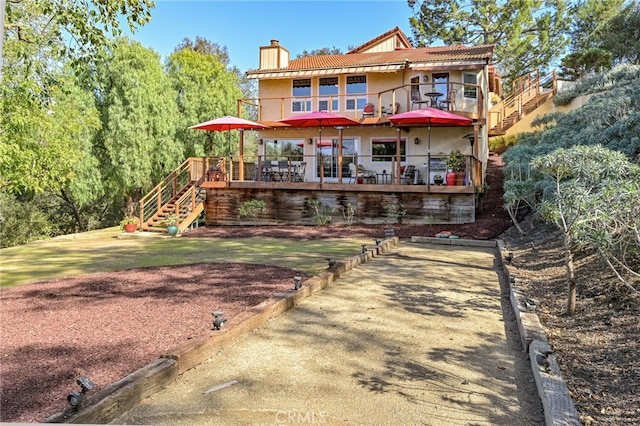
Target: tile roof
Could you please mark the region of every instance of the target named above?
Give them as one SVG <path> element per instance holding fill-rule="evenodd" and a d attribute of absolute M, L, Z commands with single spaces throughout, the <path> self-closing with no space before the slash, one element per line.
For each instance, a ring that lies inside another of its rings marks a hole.
<path fill-rule="evenodd" d="M 353 53 L 337 55 L 329 55 L 311 56 L 290 60 L 287 67 L 275 69 L 251 70 L 246 73 L 257 75 L 264 73 L 269 73 L 301 70 L 328 69 L 351 67 L 413 63 L 434 63 L 468 61 L 480 61 L 490 63 L 495 45 L 465 46 L 460 44 L 453 46 L 444 46 L 408 49 L 398 49 L 393 51 L 366 53 Z"/>

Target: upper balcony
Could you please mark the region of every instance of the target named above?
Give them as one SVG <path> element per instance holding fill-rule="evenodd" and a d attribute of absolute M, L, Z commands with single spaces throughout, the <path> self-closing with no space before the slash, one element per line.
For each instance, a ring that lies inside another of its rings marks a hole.
<path fill-rule="evenodd" d="M 487 96 L 480 85 L 457 82 L 443 82 L 435 84 L 408 84 L 390 88 L 382 91 L 350 94 L 297 96 L 276 96 L 253 98 L 245 98 L 238 100 L 238 115 L 242 116 L 243 112 L 247 111 L 260 122 L 272 123 L 295 114 L 321 110 L 341 114 L 365 124 L 379 124 L 387 121 L 385 117 L 401 112 L 423 108 L 428 106 L 442 109 L 477 120 L 478 124 L 485 124 L 487 107 L 486 102 Z"/>

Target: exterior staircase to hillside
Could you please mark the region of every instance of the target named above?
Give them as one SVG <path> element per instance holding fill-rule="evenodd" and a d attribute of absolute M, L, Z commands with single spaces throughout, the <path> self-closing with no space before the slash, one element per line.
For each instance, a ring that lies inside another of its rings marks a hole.
<path fill-rule="evenodd" d="M 497 136 L 504 135 L 506 131 L 518 122 L 525 116 L 534 111 L 556 93 L 557 89 L 555 70 L 553 73 L 543 76 L 539 73 L 530 73 L 514 81 L 512 93 L 495 105 L 489 111 L 489 136 Z"/>
<path fill-rule="evenodd" d="M 142 231 L 161 232 L 167 232 L 166 220 L 168 215 L 175 214 L 178 218 L 178 233 L 182 233 L 187 229 L 197 223 L 198 218 L 204 210 L 204 201 L 206 196 L 205 189 L 201 187 L 204 177 L 204 171 L 208 166 L 206 159 L 190 158 L 179 166 L 139 201 L 139 217 Z"/>

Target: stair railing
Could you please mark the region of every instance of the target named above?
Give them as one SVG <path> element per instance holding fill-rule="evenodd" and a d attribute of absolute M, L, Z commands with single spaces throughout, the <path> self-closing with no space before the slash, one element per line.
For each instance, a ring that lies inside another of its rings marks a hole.
<path fill-rule="evenodd" d="M 495 129 L 499 131 L 506 130 L 505 120 L 511 116 L 515 116 L 512 125 L 519 121 L 523 114 L 523 106 L 533 99 L 541 98 L 544 92 L 544 88 L 550 86 L 555 93 L 556 82 L 556 74 L 554 72 L 542 77 L 538 73 L 530 73 L 516 80 L 513 85 L 514 91 L 508 96 L 492 107 L 489 112 L 490 129 Z"/>
<path fill-rule="evenodd" d="M 148 222 L 156 215 L 162 211 L 163 206 L 176 197 L 178 193 L 193 182 L 201 181 L 204 177 L 205 169 L 204 164 L 208 162 L 206 158 L 197 158 L 191 157 L 185 161 L 166 177 L 139 201 L 139 217 L 143 230 L 148 228 Z"/>
<path fill-rule="evenodd" d="M 199 215 L 204 208 L 204 202 L 206 195 L 206 190 L 200 187 L 196 184 L 193 184 L 190 189 L 174 202 L 173 212 L 179 219 L 178 227 L 181 234 Z"/>

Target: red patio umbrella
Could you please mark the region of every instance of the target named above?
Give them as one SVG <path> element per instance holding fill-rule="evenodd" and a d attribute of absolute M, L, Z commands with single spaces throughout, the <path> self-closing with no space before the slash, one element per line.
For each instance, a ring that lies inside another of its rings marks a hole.
<path fill-rule="evenodd" d="M 322 141 L 322 126 L 337 126 L 360 125 L 360 123 L 345 116 L 339 114 L 322 111 L 317 111 L 308 113 L 295 115 L 278 121 L 294 127 L 319 127 L 319 140 Z"/>
<path fill-rule="evenodd" d="M 388 117 L 388 120 L 397 126 L 428 126 L 428 152 L 430 152 L 430 146 L 431 126 L 455 127 L 459 126 L 463 127 L 472 125 L 472 119 L 442 110 L 430 107 L 426 107 L 418 110 L 414 110 L 401 113 Z"/>
<path fill-rule="evenodd" d="M 319 142 L 322 143 L 322 126 L 339 126 L 360 125 L 360 123 L 345 116 L 339 114 L 322 111 L 317 111 L 315 112 L 305 113 L 279 120 L 279 122 L 295 127 L 319 127 Z M 340 132 L 338 152 L 338 164 L 339 168 L 338 175 L 339 181 L 341 181 L 342 151 L 342 133 Z M 321 174 L 321 181 L 323 179 Z"/>
<path fill-rule="evenodd" d="M 427 179 L 429 179 L 430 153 L 431 126 L 454 127 L 459 126 L 463 127 L 472 125 L 472 119 L 435 108 L 430 107 L 426 107 L 421 109 L 404 112 L 390 116 L 388 120 L 398 127 L 403 126 L 428 126 L 428 148 Z"/>
<path fill-rule="evenodd" d="M 189 129 L 193 129 L 213 131 L 227 131 L 228 147 L 228 155 L 230 155 L 230 130 L 253 130 L 270 128 L 270 126 L 236 117 L 227 115 L 227 116 L 222 117 L 198 124 L 189 127 Z"/>

